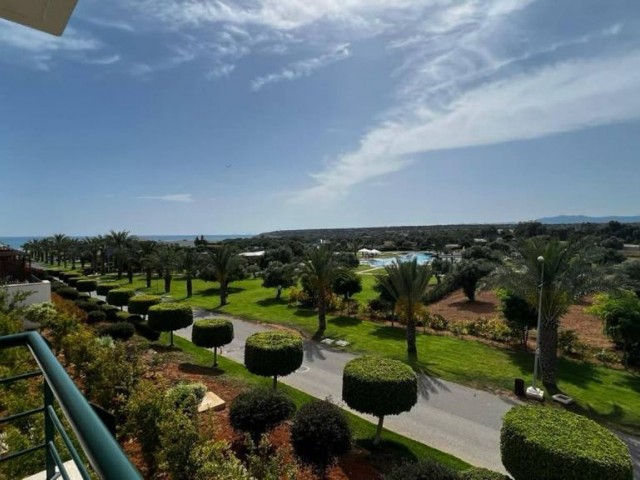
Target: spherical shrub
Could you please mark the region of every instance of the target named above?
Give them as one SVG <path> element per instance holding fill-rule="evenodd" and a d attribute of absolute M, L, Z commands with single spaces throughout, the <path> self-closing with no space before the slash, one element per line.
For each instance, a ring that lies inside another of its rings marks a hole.
<path fill-rule="evenodd" d="M 240 394 L 232 401 L 229 412 L 229 417 L 231 424 L 236 431 L 248 433 L 257 446 L 262 435 L 291 417 L 295 410 L 293 402 L 283 394 L 263 388 L 257 388 Z"/>
<path fill-rule="evenodd" d="M 297 457 L 303 462 L 312 465 L 322 472 L 333 462 L 335 458 L 348 452 L 351 447 L 351 432 L 345 415 L 338 407 L 327 401 L 315 400 L 302 406 L 293 419 L 291 430 L 291 442 Z"/>
<path fill-rule="evenodd" d="M 89 324 L 93 324 L 103 322 L 107 320 L 107 316 L 105 312 L 101 310 L 97 310 L 95 311 L 91 311 L 87 313 L 87 321 Z"/>
<path fill-rule="evenodd" d="M 130 298 L 128 305 L 128 311 L 131 313 L 141 315 L 147 315 L 148 310 L 151 306 L 159 304 L 162 300 L 160 296 L 152 295 L 137 295 Z"/>
<path fill-rule="evenodd" d="M 140 322 L 144 321 L 143 320 L 141 316 L 132 314 L 126 311 L 118 311 L 116 314 L 116 321 L 121 322 L 127 322 L 133 324 Z"/>
<path fill-rule="evenodd" d="M 113 289 L 108 292 L 106 299 L 108 304 L 120 307 L 127 306 L 129 299 L 135 295 L 135 291 L 133 289 L 121 288 L 116 288 L 118 289 Z"/>
<path fill-rule="evenodd" d="M 197 413 L 197 409 L 207 391 L 207 387 L 202 383 L 179 383 L 166 392 L 165 397 L 171 408 L 179 409 L 180 410 L 187 415 L 193 416 Z"/>
<path fill-rule="evenodd" d="M 252 334 L 247 340 L 245 345 L 244 364 L 251 373 L 262 376 L 273 377 L 274 390 L 276 388 L 277 376 L 286 376 L 298 369 L 302 365 L 303 355 L 303 344 L 300 337 L 292 333 L 281 331 L 269 331 Z"/>
<path fill-rule="evenodd" d="M 411 463 L 406 463 L 394 469 L 384 477 L 387 480 L 461 480 L 457 472 L 443 465 L 430 460 L 422 460 L 422 461 Z"/>
<path fill-rule="evenodd" d="M 170 343 L 173 347 L 173 331 L 187 327 L 193 323 L 193 313 L 191 307 L 187 305 L 175 303 L 162 303 L 148 308 L 148 323 L 150 328 L 157 331 L 170 331 Z"/>
<path fill-rule="evenodd" d="M 76 275 L 72 276 L 68 276 L 66 281 L 69 286 L 76 288 L 79 281 L 87 280 L 89 280 L 84 277 L 80 275 Z"/>
<path fill-rule="evenodd" d="M 119 310 L 117 307 L 110 305 L 106 304 L 101 306 L 101 310 L 106 314 L 106 317 L 108 321 L 116 321 Z"/>
<path fill-rule="evenodd" d="M 192 341 L 195 345 L 206 348 L 214 348 L 214 367 L 217 366 L 217 348 L 228 344 L 234 339 L 234 329 L 231 321 L 224 319 L 202 319 L 194 322 L 192 330 Z"/>
<path fill-rule="evenodd" d="M 134 324 L 135 329 L 137 334 L 141 336 L 150 341 L 157 341 L 160 337 L 160 332 L 157 331 L 150 328 L 147 322 L 139 322 Z"/>
<path fill-rule="evenodd" d="M 69 300 L 75 300 L 79 297 L 79 293 L 76 288 L 70 287 L 65 287 L 57 290 L 56 293 L 63 298 Z"/>
<path fill-rule="evenodd" d="M 509 480 L 511 479 L 507 476 L 497 472 L 482 468 L 475 468 L 475 467 L 461 473 L 460 475 L 462 480 Z"/>
<path fill-rule="evenodd" d="M 524 406 L 512 408 L 505 416 L 501 434 L 501 452 L 503 465 L 515 480 L 524 480 L 528 479 L 545 480 L 559 479 L 568 480 L 580 480 L 588 478 L 614 480 L 631 480 L 633 476 L 633 467 L 628 447 L 615 435 L 593 421 L 581 416 L 559 409 Z"/>
<path fill-rule="evenodd" d="M 101 328 L 99 332 L 101 336 L 108 336 L 116 340 L 121 340 L 125 341 L 131 338 L 135 332 L 135 329 L 133 325 L 127 322 L 117 322 L 112 324 L 108 324 Z"/>
<path fill-rule="evenodd" d="M 67 288 L 66 284 L 62 283 L 63 282 L 55 281 L 55 280 L 51 282 L 51 290 L 52 292 L 56 292 L 61 289 L 63 288 Z"/>
<path fill-rule="evenodd" d="M 81 299 L 78 299 L 74 301 L 74 302 L 77 306 L 86 312 L 96 311 L 101 309 L 101 307 L 95 303 L 90 301 Z"/>
<path fill-rule="evenodd" d="M 345 366 L 343 376 L 342 398 L 350 407 L 359 412 L 374 415 L 380 419 L 374 442 L 377 446 L 380 440 L 384 415 L 396 415 L 410 410 L 417 402 L 417 378 L 411 367 L 399 361 L 375 356 L 363 356 L 348 362 Z"/>
<path fill-rule="evenodd" d="M 97 289 L 96 290 L 98 295 L 105 296 L 107 295 L 109 291 L 120 288 L 120 285 L 116 283 L 103 283 L 97 285 Z"/>
<path fill-rule="evenodd" d="M 80 279 L 82 280 L 78 280 L 76 284 L 76 288 L 81 292 L 91 292 L 96 291 L 97 287 L 97 282 L 96 280 L 88 279 Z"/>

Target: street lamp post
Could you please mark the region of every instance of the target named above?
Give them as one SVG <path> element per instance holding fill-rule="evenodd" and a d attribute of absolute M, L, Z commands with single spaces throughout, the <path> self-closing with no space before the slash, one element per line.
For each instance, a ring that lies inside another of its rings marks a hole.
<path fill-rule="evenodd" d="M 537 260 L 541 265 L 541 272 L 539 288 L 538 311 L 537 325 L 536 346 L 534 364 L 534 370 L 532 382 L 532 386 L 528 387 L 526 393 L 529 398 L 540 400 L 544 400 L 544 391 L 537 387 L 537 381 L 539 364 L 540 350 L 541 313 L 542 307 L 542 301 L 544 278 L 544 262 L 545 260 L 543 256 L 539 256 Z"/>

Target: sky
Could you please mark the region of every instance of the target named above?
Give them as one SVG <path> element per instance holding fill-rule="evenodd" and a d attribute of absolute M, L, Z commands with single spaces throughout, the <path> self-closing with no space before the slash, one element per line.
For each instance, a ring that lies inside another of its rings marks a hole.
<path fill-rule="evenodd" d="M 93 235 L 123 228 L 137 234 L 251 234 L 280 229 L 508 222 L 562 214 L 638 215 L 640 168 L 640 2 L 634 0 L 222 0 L 80 0 L 64 34 L 60 39 L 0 19 L 0 235 Z"/>

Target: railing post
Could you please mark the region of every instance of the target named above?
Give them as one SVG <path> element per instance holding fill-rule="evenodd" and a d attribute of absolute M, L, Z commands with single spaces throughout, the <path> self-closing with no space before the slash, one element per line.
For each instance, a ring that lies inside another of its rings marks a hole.
<path fill-rule="evenodd" d="M 55 430 L 53 422 L 48 411 L 48 406 L 53 406 L 54 396 L 52 391 L 48 383 L 45 378 L 43 383 L 44 395 L 44 423 L 45 443 L 47 446 L 45 449 L 46 461 L 45 459 L 46 469 L 46 476 L 47 480 L 52 479 L 56 472 L 55 468 L 56 466 L 54 458 L 49 446 L 49 442 L 54 442 Z"/>

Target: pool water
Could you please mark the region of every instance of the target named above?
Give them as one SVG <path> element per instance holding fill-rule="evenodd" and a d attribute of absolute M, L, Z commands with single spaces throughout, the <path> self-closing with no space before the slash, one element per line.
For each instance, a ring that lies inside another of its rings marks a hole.
<path fill-rule="evenodd" d="M 411 261 L 415 258 L 417 259 L 417 263 L 421 265 L 427 264 L 431 262 L 432 258 L 430 254 L 423 252 L 408 252 L 408 253 L 391 257 L 379 258 L 363 259 L 360 263 L 377 267 L 382 267 L 387 266 L 395 262 L 397 258 L 400 262 Z"/>

